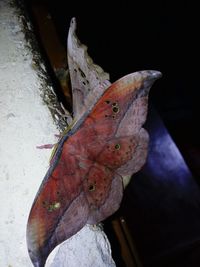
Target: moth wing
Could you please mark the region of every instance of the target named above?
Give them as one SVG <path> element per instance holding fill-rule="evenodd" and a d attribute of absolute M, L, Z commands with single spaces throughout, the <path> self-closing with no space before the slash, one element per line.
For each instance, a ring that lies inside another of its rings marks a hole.
<path fill-rule="evenodd" d="M 76 233 L 86 224 L 89 212 L 88 208 L 88 204 L 85 197 L 82 193 L 74 200 L 66 211 L 60 219 L 58 224 L 54 223 L 51 219 L 45 220 L 47 218 L 36 216 L 31 219 L 29 217 L 29 222 L 27 228 L 27 242 L 29 254 L 32 261 L 33 265 L 37 267 L 41 267 L 45 266 L 46 259 L 50 253 L 56 246 Z"/>
<path fill-rule="evenodd" d="M 146 120 L 148 107 L 148 88 L 148 83 L 144 83 L 143 90 L 133 102 L 130 106 L 120 124 L 118 130 L 116 134 L 117 137 L 128 135 L 132 135 L 132 137 L 137 143 L 134 151 L 133 151 L 131 159 L 127 161 L 127 163 L 121 166 L 117 171 L 118 174 L 122 175 L 123 179 L 124 186 L 127 186 L 133 174 L 137 172 L 142 168 L 145 163 L 147 156 L 148 148 L 149 136 L 146 130 L 142 127 Z"/>
<path fill-rule="evenodd" d="M 105 202 L 97 209 L 91 211 L 88 219 L 88 223 L 96 223 L 105 219 L 116 211 L 119 207 L 122 199 L 123 191 L 123 184 L 126 185 L 132 174 L 140 170 L 146 160 L 149 136 L 145 129 L 142 127 L 146 119 L 148 104 L 148 94 L 153 81 L 160 77 L 161 73 L 152 71 L 141 71 L 124 77 L 111 86 L 113 90 L 109 89 L 101 98 L 90 115 L 93 121 L 92 126 L 97 135 L 95 142 L 90 142 L 88 143 L 90 154 L 96 159 L 96 163 L 112 171 L 113 175 L 111 184 Z M 101 143 L 101 149 L 98 148 Z M 85 137 L 90 139 L 90 136 Z"/>
<path fill-rule="evenodd" d="M 99 137 L 92 139 L 89 135 L 85 135 L 87 140 L 86 145 L 91 155 L 95 156 L 96 160 L 99 164 L 104 164 L 104 161 L 110 169 L 116 169 L 117 173 L 125 179 L 129 176 L 141 169 L 145 162 L 147 154 L 149 136 L 145 129 L 142 127 L 146 120 L 148 105 L 148 94 L 153 82 L 161 76 L 161 72 L 151 71 L 142 71 L 127 75 L 114 83 L 104 94 L 98 102 L 89 116 L 89 119 L 92 121 L 87 128 L 92 127 L 94 132 Z M 89 137 L 91 140 L 89 143 Z"/>
<path fill-rule="evenodd" d="M 59 145 L 53 163 L 44 179 L 42 184 L 33 204 L 29 217 L 27 229 L 27 240 L 30 256 L 35 266 L 40 267 L 44 266 L 46 259 L 55 246 L 74 234 L 83 227 L 86 222 L 95 223 L 106 218 L 114 212 L 119 206 L 123 195 L 122 179 L 118 172 L 122 166 L 132 159 L 138 141 L 135 135 L 124 136 L 123 132 L 119 132 L 120 127 L 126 125 L 125 116 L 133 102 L 144 94 L 143 84 L 148 82 L 148 87 L 144 86 L 147 93 L 154 81 L 160 77 L 160 73 L 155 71 L 143 71 L 127 75 L 110 86 L 98 101 L 90 113 L 69 131 L 66 136 Z M 139 136 L 140 130 L 137 131 Z"/>
<path fill-rule="evenodd" d="M 69 147 L 64 144 L 62 152 L 58 161 L 51 166 L 44 179 L 36 197 L 30 212 L 27 227 L 27 243 L 30 257 L 34 265 L 35 266 L 43 267 L 46 259 L 51 251 L 59 244 L 73 235 L 84 226 L 88 219 L 89 211 L 88 203 L 82 190 L 82 182 L 81 177 L 87 173 L 87 169 L 91 166 L 92 162 L 89 161 L 85 162 L 86 169 L 81 169 L 78 163 L 79 163 L 76 157 L 68 152 Z"/>
<path fill-rule="evenodd" d="M 68 35 L 67 48 L 68 60 L 68 64 L 70 75 L 72 89 L 73 105 L 73 116 L 78 120 L 86 112 L 91 109 L 103 93 L 110 85 L 109 78 L 109 74 L 104 72 L 101 67 L 93 63 L 93 61 L 87 52 L 87 48 L 85 45 L 81 44 L 76 35 L 76 22 L 75 18 L 72 18 L 70 26 Z"/>
<path fill-rule="evenodd" d="M 87 223 L 92 224 L 96 224 L 102 221 L 111 215 L 118 210 L 119 207 L 123 196 L 123 187 L 122 178 L 120 175 L 116 174 L 115 173 L 111 183 L 109 192 L 106 198 L 106 201 L 97 209 L 91 210 L 88 218 Z"/>

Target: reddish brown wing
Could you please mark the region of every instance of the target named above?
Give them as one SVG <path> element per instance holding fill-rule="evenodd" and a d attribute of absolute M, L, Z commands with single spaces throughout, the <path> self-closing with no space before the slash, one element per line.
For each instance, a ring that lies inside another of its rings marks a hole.
<path fill-rule="evenodd" d="M 45 178 L 37 195 L 31 210 L 28 222 L 27 233 L 27 240 L 30 256 L 34 266 L 44 266 L 46 259 L 55 246 L 73 235 L 87 223 L 96 223 L 104 219 L 116 211 L 120 204 L 123 192 L 122 179 L 123 169 L 128 163 L 134 164 L 134 156 L 141 144 L 141 127 L 144 122 L 145 116 L 138 118 L 138 122 L 133 121 L 129 130 L 129 124 L 130 116 L 134 115 L 134 104 L 140 99 L 146 98 L 152 84 L 161 74 L 155 71 L 143 71 L 127 75 L 110 86 L 94 107 L 90 114 L 72 129 L 60 144 L 52 165 Z M 129 165 L 129 173 L 132 169 Z"/>

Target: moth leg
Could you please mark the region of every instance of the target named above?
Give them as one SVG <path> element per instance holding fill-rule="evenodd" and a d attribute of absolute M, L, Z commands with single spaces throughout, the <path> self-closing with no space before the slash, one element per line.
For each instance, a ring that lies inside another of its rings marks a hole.
<path fill-rule="evenodd" d="M 53 143 L 55 144 L 47 144 L 36 146 L 37 149 L 51 149 L 58 143 Z M 54 134 L 55 137 L 59 139 L 62 137 L 62 134 Z"/>
<path fill-rule="evenodd" d="M 57 143 L 53 144 L 47 144 L 36 146 L 37 149 L 52 149 L 56 144 Z"/>

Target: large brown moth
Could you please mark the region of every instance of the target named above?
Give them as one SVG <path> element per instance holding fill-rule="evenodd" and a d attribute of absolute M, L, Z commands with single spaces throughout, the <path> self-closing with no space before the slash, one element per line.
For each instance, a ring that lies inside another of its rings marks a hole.
<path fill-rule="evenodd" d="M 59 244 L 76 233 L 86 224 L 96 224 L 105 219 L 112 214 L 119 208 L 123 194 L 123 190 L 134 173 L 140 170 L 146 160 L 149 135 L 143 127 L 147 115 L 148 95 L 150 88 L 155 80 L 161 77 L 161 73 L 153 70 L 139 71 L 128 75 L 111 84 L 108 76 L 99 66 L 95 65 L 87 53 L 87 48 L 79 42 L 75 34 L 76 22 L 73 17 L 70 27 L 68 38 L 68 61 L 73 97 L 73 116 L 76 123 L 61 137 L 56 151 L 46 175 L 36 196 L 29 216 L 27 228 L 27 241 L 30 258 L 35 266 L 40 267 L 44 266 L 49 253 Z"/>

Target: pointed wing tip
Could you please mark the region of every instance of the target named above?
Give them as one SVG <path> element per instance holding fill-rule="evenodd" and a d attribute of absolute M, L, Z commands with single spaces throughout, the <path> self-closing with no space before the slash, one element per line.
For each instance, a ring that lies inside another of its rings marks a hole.
<path fill-rule="evenodd" d="M 142 80 L 154 81 L 162 77 L 162 73 L 160 71 L 154 70 L 141 70 L 143 71 L 138 71 L 131 74 L 132 75 L 137 77 Z"/>
<path fill-rule="evenodd" d="M 162 77 L 162 73 L 160 71 L 154 70 L 145 70 L 140 72 L 139 72 L 141 76 L 140 77 L 141 81 L 142 79 L 142 84 L 143 92 L 146 94 L 148 94 L 150 89 L 156 80 L 157 80 Z"/>
<path fill-rule="evenodd" d="M 160 71 L 154 70 L 147 70 L 147 71 L 151 78 L 155 80 L 161 78 L 162 77 L 162 73 Z"/>
<path fill-rule="evenodd" d="M 76 31 L 76 26 L 77 24 L 75 16 L 74 18 L 73 16 L 70 22 L 70 26 L 69 30 L 69 34 L 70 32 L 73 33 Z"/>
<path fill-rule="evenodd" d="M 73 23 L 73 26 L 76 22 L 76 18 L 74 17 L 72 17 L 70 24 L 71 22 L 71 26 Z"/>

